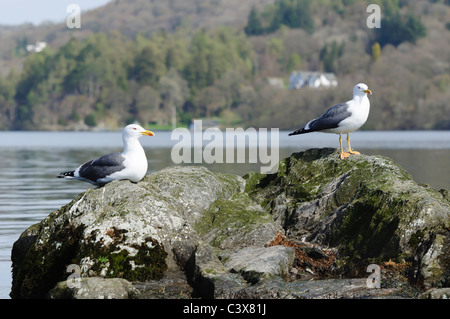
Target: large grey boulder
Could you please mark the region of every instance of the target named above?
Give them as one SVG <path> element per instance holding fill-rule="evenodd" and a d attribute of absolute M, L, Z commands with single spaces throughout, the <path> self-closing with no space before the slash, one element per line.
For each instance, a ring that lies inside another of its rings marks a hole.
<path fill-rule="evenodd" d="M 272 246 L 268 247 L 262 247 L 258 248 L 248 247 L 242 249 L 229 255 L 224 265 L 227 271 L 253 275 L 268 274 L 283 277 L 287 277 L 294 260 L 294 250 L 292 247 L 276 246 Z"/>

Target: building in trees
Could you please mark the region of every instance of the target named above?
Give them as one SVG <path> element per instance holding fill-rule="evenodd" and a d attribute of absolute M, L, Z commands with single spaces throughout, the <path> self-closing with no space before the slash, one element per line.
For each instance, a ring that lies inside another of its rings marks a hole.
<path fill-rule="evenodd" d="M 321 88 L 336 87 L 338 83 L 335 73 L 308 72 L 302 71 L 293 71 L 290 76 L 289 81 L 289 89 L 299 89 L 305 87 L 317 88 Z"/>

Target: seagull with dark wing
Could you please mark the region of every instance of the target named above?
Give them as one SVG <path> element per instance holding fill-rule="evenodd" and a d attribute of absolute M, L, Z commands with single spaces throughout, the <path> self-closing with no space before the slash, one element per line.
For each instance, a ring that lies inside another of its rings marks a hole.
<path fill-rule="evenodd" d="M 340 158 L 343 159 L 347 157 L 351 154 L 359 155 L 361 153 L 352 150 L 350 144 L 349 133 L 357 130 L 367 121 L 370 109 L 370 103 L 368 98 L 368 94 L 372 94 L 367 85 L 363 83 L 359 83 L 353 87 L 353 99 L 344 103 L 338 104 L 330 108 L 321 116 L 308 122 L 305 126 L 289 134 L 290 136 L 293 135 L 303 134 L 313 132 L 322 132 L 339 134 L 340 150 L 341 151 Z M 341 134 L 347 134 L 348 152 L 343 151 Z"/>
<path fill-rule="evenodd" d="M 128 180 L 137 183 L 146 175 L 148 167 L 148 163 L 145 152 L 138 139 L 143 136 L 154 136 L 154 133 L 146 130 L 138 125 L 133 124 L 126 126 L 123 130 L 122 137 L 124 145 L 124 151 L 104 155 L 97 159 L 88 161 L 81 165 L 73 171 L 63 172 L 57 177 L 67 179 L 76 179 L 88 182 L 94 185 L 100 186 L 115 180 Z"/>

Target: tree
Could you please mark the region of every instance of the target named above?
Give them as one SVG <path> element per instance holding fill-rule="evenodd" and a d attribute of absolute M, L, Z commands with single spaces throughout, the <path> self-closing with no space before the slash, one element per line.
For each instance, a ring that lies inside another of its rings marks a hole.
<path fill-rule="evenodd" d="M 97 126 L 97 121 L 95 115 L 91 113 L 92 114 L 88 114 L 85 118 L 84 121 L 87 126 L 93 127 Z"/>
<path fill-rule="evenodd" d="M 221 91 L 221 93 L 225 99 L 225 105 L 229 110 L 234 104 L 239 103 L 240 95 L 240 90 L 242 86 L 246 83 L 246 79 L 242 71 L 238 69 L 228 69 L 223 76 L 215 83 L 214 87 Z"/>
<path fill-rule="evenodd" d="M 184 78 L 187 80 L 193 93 L 197 90 L 204 87 L 213 85 L 215 81 L 221 78 L 229 68 L 240 68 L 243 72 L 247 74 L 251 73 L 252 65 L 251 61 L 252 51 L 251 45 L 243 33 L 237 33 L 234 29 L 227 27 L 222 27 L 208 32 L 204 30 L 199 31 L 193 36 L 189 50 L 190 54 L 190 58 L 183 71 Z"/>
<path fill-rule="evenodd" d="M 57 78 L 63 78 L 65 90 L 72 93 L 87 95 L 93 100 L 97 98 L 105 87 L 118 87 L 122 89 L 126 89 L 127 68 L 125 62 L 130 58 L 124 54 L 125 50 L 120 45 L 124 46 L 123 42 L 113 33 L 107 37 L 105 34 L 99 33 L 91 36 L 80 45 L 75 41 L 71 41 L 58 52 L 55 57 L 55 61 L 60 61 L 58 66 L 55 62 L 52 72 L 54 72 Z M 74 49 L 75 53 L 69 50 Z"/>
<path fill-rule="evenodd" d="M 157 86 L 160 78 L 166 73 L 165 59 L 159 50 L 155 46 L 150 44 L 143 49 L 137 56 L 134 61 L 134 66 L 131 72 L 131 78 L 135 79 L 140 83 L 144 85 Z"/>
<path fill-rule="evenodd" d="M 16 104 L 14 99 L 17 81 L 16 73 L 12 70 L 9 74 L 6 79 L 0 78 L 0 128 L 2 130 L 11 128 L 13 123 L 15 119 L 15 112 Z"/>
<path fill-rule="evenodd" d="M 190 58 L 183 72 L 185 77 L 192 89 L 200 88 L 208 85 L 207 73 L 209 68 L 207 59 L 209 54 L 210 48 L 209 40 L 206 31 L 202 30 L 194 35 L 191 42 L 190 50 Z"/>
<path fill-rule="evenodd" d="M 301 69 L 302 63 L 302 61 L 300 55 L 296 53 L 293 53 L 289 58 L 287 66 L 287 71 L 290 71 L 297 70 Z"/>
<path fill-rule="evenodd" d="M 26 61 L 19 83 L 17 85 L 16 94 L 16 98 L 22 102 L 26 100 L 26 98 L 30 91 L 34 90 L 37 86 L 40 83 L 47 78 L 48 70 L 48 63 L 51 58 L 49 53 L 46 49 L 44 51 L 30 55 Z"/>
<path fill-rule="evenodd" d="M 204 116 L 208 117 L 212 116 L 225 106 L 226 100 L 223 92 L 213 86 L 209 86 L 201 89 L 196 96 L 195 101 L 200 109 L 204 109 Z"/>
<path fill-rule="evenodd" d="M 264 30 L 266 32 L 273 32 L 279 29 L 282 24 L 290 28 L 301 28 L 312 34 L 314 28 L 314 24 L 310 10 L 311 0 L 277 0 L 273 6 L 268 6 L 264 12 L 263 15 L 270 18 L 269 27 Z"/>
<path fill-rule="evenodd" d="M 48 77 L 52 57 L 49 51 L 46 49 L 41 52 L 32 54 L 27 59 L 19 81 L 16 87 L 16 93 L 14 99 L 19 107 L 16 110 L 14 128 L 33 128 L 35 123 L 33 122 L 34 116 L 34 104 L 40 103 L 44 103 L 46 98 L 45 83 Z"/>
<path fill-rule="evenodd" d="M 381 48 L 379 43 L 377 42 L 375 42 L 372 46 L 372 60 L 375 61 L 378 59 L 381 54 Z"/>
<path fill-rule="evenodd" d="M 268 41 L 268 49 L 270 54 L 275 57 L 280 64 L 283 64 L 284 55 L 285 51 L 285 46 L 282 38 L 273 38 Z"/>
<path fill-rule="evenodd" d="M 259 13 L 255 7 L 252 7 L 248 17 L 248 21 L 247 25 L 244 30 L 247 35 L 260 35 L 264 33 L 264 28 L 262 27 L 261 18 L 259 14 Z"/>
<path fill-rule="evenodd" d="M 404 42 L 408 42 L 415 43 L 420 38 L 426 36 L 426 29 L 419 18 L 415 16 L 411 13 L 406 16 L 402 16 L 397 12 L 396 14 L 384 16 L 381 21 L 382 27 L 376 30 L 375 41 L 379 43 L 381 47 L 383 47 L 388 44 L 396 46 Z"/>
<path fill-rule="evenodd" d="M 301 28 L 305 30 L 311 34 L 314 30 L 314 24 L 311 13 L 310 12 L 310 8 L 311 0 L 297 0 L 297 4 L 296 8 L 298 16 L 298 28 Z"/>
<path fill-rule="evenodd" d="M 345 44 L 345 42 L 341 43 L 341 45 L 338 45 L 334 40 L 331 45 L 325 45 L 320 52 L 319 55 L 320 60 L 323 62 L 324 70 L 327 72 L 334 72 L 336 67 L 335 64 L 336 60 L 342 55 Z"/>
<path fill-rule="evenodd" d="M 104 78 L 102 75 L 102 63 L 95 51 L 83 50 L 77 58 L 79 60 L 75 67 L 65 79 L 65 86 L 68 91 L 86 95 L 93 98 L 99 93 L 101 83 Z"/>
<path fill-rule="evenodd" d="M 157 90 L 149 86 L 142 86 L 137 93 L 135 98 L 135 102 L 136 114 L 135 115 L 144 125 L 148 123 L 152 120 L 157 120 L 157 117 L 161 100 L 160 95 Z"/>
<path fill-rule="evenodd" d="M 159 84 L 159 91 L 161 96 L 166 110 L 170 110 L 172 119 L 172 128 L 175 129 L 177 124 L 176 117 L 177 109 L 181 107 L 184 103 L 189 93 L 188 86 L 186 82 L 179 74 L 175 69 L 171 69 L 167 74 L 160 79 Z"/>

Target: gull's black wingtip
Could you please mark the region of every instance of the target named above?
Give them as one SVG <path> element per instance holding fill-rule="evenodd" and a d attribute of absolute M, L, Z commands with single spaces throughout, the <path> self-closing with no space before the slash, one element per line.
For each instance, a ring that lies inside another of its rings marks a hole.
<path fill-rule="evenodd" d="M 303 128 L 299 129 L 295 131 L 288 134 L 289 136 L 302 134 L 310 132 L 309 130 L 304 130 L 306 129 Z"/>
<path fill-rule="evenodd" d="M 55 177 L 59 178 L 72 177 L 74 177 L 74 172 L 76 171 L 69 171 L 67 172 L 62 172 L 57 176 Z"/>

